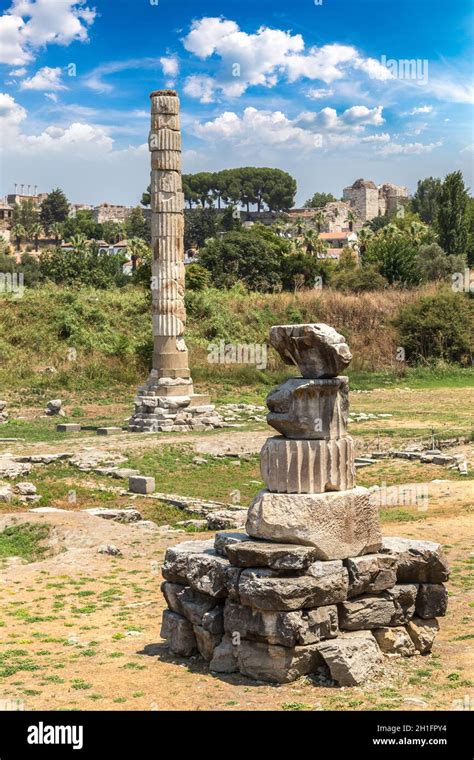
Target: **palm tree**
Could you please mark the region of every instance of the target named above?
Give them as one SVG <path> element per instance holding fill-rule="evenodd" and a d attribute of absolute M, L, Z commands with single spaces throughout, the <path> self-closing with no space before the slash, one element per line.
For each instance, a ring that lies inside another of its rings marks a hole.
<path fill-rule="evenodd" d="M 18 223 L 12 227 L 11 233 L 16 240 L 16 244 L 17 250 L 19 250 L 22 238 L 26 237 L 26 232 L 24 226 Z"/>
<path fill-rule="evenodd" d="M 297 236 L 302 236 L 306 228 L 306 224 L 304 218 L 300 216 L 299 216 L 294 220 L 293 227 Z"/>
<path fill-rule="evenodd" d="M 347 214 L 347 218 L 348 222 L 349 230 L 351 233 L 353 230 L 353 224 L 357 222 L 358 218 L 356 214 L 351 210 L 349 210 Z"/>
<path fill-rule="evenodd" d="M 145 241 L 141 238 L 137 237 L 132 237 L 128 242 L 128 250 L 130 254 L 132 263 L 132 270 L 135 270 L 136 268 L 137 261 L 144 257 L 147 252 L 149 251 L 149 247 Z"/>
<path fill-rule="evenodd" d="M 368 244 L 370 240 L 374 237 L 374 233 L 370 227 L 363 227 L 358 234 L 358 244 L 359 254 L 362 255 L 365 253 Z"/>
<path fill-rule="evenodd" d="M 83 250 L 86 245 L 87 240 L 85 235 L 81 234 L 77 234 L 70 237 L 69 242 L 73 249 L 77 251 Z"/>
<path fill-rule="evenodd" d="M 323 210 L 321 209 L 319 210 L 318 210 L 314 216 L 314 220 L 316 224 L 317 232 L 321 232 L 321 228 L 322 226 L 325 222 L 326 217 Z"/>
<path fill-rule="evenodd" d="M 29 235 L 31 240 L 34 240 L 35 246 L 35 251 L 38 252 L 38 237 L 42 234 L 43 230 L 42 226 L 38 222 L 32 224 L 29 230 Z"/>
<path fill-rule="evenodd" d="M 316 255 L 325 251 L 328 246 L 328 244 L 320 238 L 318 233 L 314 229 L 310 229 L 305 232 L 303 240 L 303 244 L 307 254 L 310 255 Z"/>
<path fill-rule="evenodd" d="M 56 246 L 58 246 L 63 234 L 63 228 L 62 224 L 58 222 L 54 222 L 51 226 L 50 228 L 50 232 L 54 235 L 55 241 Z"/>

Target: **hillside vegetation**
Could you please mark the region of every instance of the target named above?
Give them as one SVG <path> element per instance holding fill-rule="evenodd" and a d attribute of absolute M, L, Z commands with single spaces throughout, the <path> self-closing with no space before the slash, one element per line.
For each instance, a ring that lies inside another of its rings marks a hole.
<path fill-rule="evenodd" d="M 151 357 L 151 320 L 148 294 L 138 286 L 104 290 L 85 289 L 73 290 L 51 285 L 25 291 L 22 299 L 6 295 L 0 296 L 0 391 L 9 388 L 105 388 L 114 384 L 133 386 L 144 379 Z M 206 384 L 227 376 L 251 382 L 265 382 L 265 373 L 271 383 L 273 373 L 287 372 L 273 350 L 268 351 L 268 372 L 264 373 L 249 366 L 208 364 L 208 346 L 221 340 L 234 343 L 261 344 L 266 341 L 270 325 L 320 321 L 329 323 L 346 336 L 354 356 L 351 372 L 389 372 L 402 376 L 406 366 L 397 359 L 397 348 L 403 344 L 394 322 L 402 311 L 437 293 L 434 285 L 417 289 L 393 289 L 356 294 L 346 294 L 329 289 L 273 294 L 249 293 L 239 286 L 229 291 L 208 290 L 187 292 L 188 323 L 187 338 L 193 375 Z M 459 304 L 466 312 L 460 315 L 460 330 L 469 332 L 469 321 L 465 314 L 472 315 L 473 299 L 459 295 Z M 449 339 L 452 328 L 444 330 Z"/>

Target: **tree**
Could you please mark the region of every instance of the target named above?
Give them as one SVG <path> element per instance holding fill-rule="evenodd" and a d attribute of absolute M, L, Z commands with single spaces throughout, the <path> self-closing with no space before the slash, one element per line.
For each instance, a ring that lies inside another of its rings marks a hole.
<path fill-rule="evenodd" d="M 49 232 L 53 224 L 63 222 L 68 218 L 70 208 L 69 203 L 62 189 L 56 188 L 42 201 L 40 212 L 40 220 L 42 225 L 46 232 Z"/>
<path fill-rule="evenodd" d="M 213 285 L 219 288 L 228 288 L 241 281 L 252 291 L 268 292 L 281 285 L 281 263 L 284 256 L 289 254 L 291 250 L 291 244 L 262 225 L 256 225 L 250 230 L 235 231 L 228 233 L 223 237 L 209 240 L 200 252 L 199 263 L 210 271 Z"/>
<path fill-rule="evenodd" d="M 326 217 L 323 211 L 319 209 L 314 216 L 314 222 L 315 222 L 318 233 L 321 231 L 321 228 L 325 222 Z"/>
<path fill-rule="evenodd" d="M 125 231 L 128 239 L 135 237 L 138 237 L 151 244 L 151 226 L 144 216 L 143 211 L 138 205 L 137 207 L 133 208 L 125 223 Z"/>
<path fill-rule="evenodd" d="M 466 254 L 468 241 L 468 208 L 469 196 L 464 184 L 463 176 L 460 170 L 447 175 L 441 186 L 439 197 L 439 202 L 436 219 L 436 226 L 441 247 L 449 254 Z"/>
<path fill-rule="evenodd" d="M 132 263 L 132 270 L 136 270 L 137 263 L 145 258 L 150 249 L 146 242 L 140 238 L 134 237 L 128 240 L 128 251 L 129 251 Z"/>
<path fill-rule="evenodd" d="M 123 274 L 122 269 L 125 257 L 121 255 L 112 255 L 100 252 L 97 245 L 91 245 L 79 240 L 79 244 L 73 251 L 62 248 L 57 248 L 46 251 L 40 257 L 40 272 L 42 280 L 49 280 L 58 284 L 70 287 L 83 287 L 87 286 L 102 289 L 124 284 L 128 281 Z"/>
<path fill-rule="evenodd" d="M 38 240 L 40 235 L 42 234 L 43 230 L 42 226 L 38 222 L 31 226 L 30 230 L 30 234 L 31 238 L 30 239 L 34 240 L 35 248 L 36 253 L 38 250 Z"/>
<path fill-rule="evenodd" d="M 307 254 L 315 257 L 318 253 L 323 253 L 327 249 L 328 245 L 325 241 L 321 240 L 318 233 L 314 229 L 309 229 L 304 232 L 303 241 L 303 245 Z"/>
<path fill-rule="evenodd" d="M 429 177 L 423 180 L 419 180 L 417 184 L 417 189 L 412 199 L 411 204 L 413 211 L 419 214 L 422 221 L 428 224 L 432 224 L 436 221 L 439 204 L 439 197 L 442 183 L 439 178 Z"/>
<path fill-rule="evenodd" d="M 349 210 L 347 214 L 347 219 L 350 233 L 351 232 L 353 231 L 353 226 L 358 220 L 357 214 L 353 211 Z"/>
<path fill-rule="evenodd" d="M 330 202 L 334 202 L 337 200 L 331 193 L 319 192 L 315 192 L 311 198 L 307 200 L 304 204 L 304 208 L 323 208 L 326 204 Z"/>
<path fill-rule="evenodd" d="M 450 275 L 456 272 L 464 272 L 466 265 L 466 259 L 462 256 L 446 255 L 442 248 L 437 243 L 431 243 L 433 244 L 421 246 L 417 255 L 418 265 L 423 279 L 429 281 L 439 281 L 445 279 Z"/>
<path fill-rule="evenodd" d="M 333 276 L 331 280 L 331 286 L 338 290 L 353 292 L 364 292 L 382 289 L 388 286 L 388 282 L 386 278 L 382 276 L 378 270 L 377 266 L 372 264 L 367 266 L 339 268 Z"/>
<path fill-rule="evenodd" d="M 63 224 L 63 236 L 66 241 L 78 234 L 84 235 L 86 239 L 93 240 L 98 240 L 102 239 L 102 225 L 94 220 L 92 211 L 88 210 L 78 210 L 75 217 L 68 217 Z"/>
<path fill-rule="evenodd" d="M 21 241 L 26 235 L 26 231 L 23 225 L 17 222 L 12 226 L 11 233 L 14 238 L 15 238 L 16 242 L 16 247 L 18 251 L 20 249 Z"/>
<path fill-rule="evenodd" d="M 184 214 L 184 242 L 185 250 L 192 248 L 201 248 L 205 243 L 208 238 L 212 238 L 217 234 L 218 224 L 218 218 L 215 209 L 209 208 L 199 208 L 192 210 L 186 210 Z"/>
<path fill-rule="evenodd" d="M 324 262 L 319 261 L 313 256 L 307 254 L 302 250 L 294 252 L 290 255 L 283 258 L 281 264 L 281 276 L 283 288 L 290 291 L 299 289 L 303 287 L 311 288 L 315 286 L 316 277 L 321 276 L 326 284 L 327 278 L 327 274 L 324 267 Z"/>
<path fill-rule="evenodd" d="M 417 246 L 395 226 L 396 232 L 392 231 L 384 234 L 386 227 L 381 234 L 375 236 L 368 242 L 364 256 L 364 263 L 375 265 L 383 276 L 387 279 L 389 283 L 410 286 L 418 284 L 421 279 L 417 256 Z"/>
<path fill-rule="evenodd" d="M 391 221 L 390 217 L 386 215 L 380 215 L 367 222 L 365 226 L 369 227 L 373 232 L 377 232 L 385 226 L 389 224 Z"/>
<path fill-rule="evenodd" d="M 208 287 L 210 280 L 210 272 L 204 267 L 197 263 L 187 264 L 185 271 L 185 283 L 186 289 L 200 291 Z"/>
<path fill-rule="evenodd" d="M 409 361 L 439 359 L 468 365 L 472 362 L 474 327 L 474 301 L 465 294 L 455 293 L 448 288 L 438 291 L 435 295 L 422 297 L 416 302 L 402 308 L 394 321 L 399 333 L 399 344 L 404 347 Z"/>
<path fill-rule="evenodd" d="M 63 225 L 58 222 L 54 222 L 50 227 L 50 232 L 54 237 L 56 246 L 58 246 L 59 242 L 62 238 L 63 234 Z"/>
<path fill-rule="evenodd" d="M 12 225 L 14 226 L 18 224 L 22 225 L 28 239 L 32 239 L 31 231 L 34 226 L 39 220 L 39 214 L 32 198 L 27 198 L 14 206 L 12 213 Z"/>

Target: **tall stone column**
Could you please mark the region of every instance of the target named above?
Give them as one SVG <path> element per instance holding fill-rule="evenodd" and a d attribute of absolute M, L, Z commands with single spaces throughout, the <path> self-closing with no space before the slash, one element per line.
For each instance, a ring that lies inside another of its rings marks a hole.
<path fill-rule="evenodd" d="M 152 318 L 154 348 L 152 369 L 146 385 L 139 388 L 135 404 L 135 413 L 129 421 L 131 431 L 157 431 L 174 429 L 201 429 L 220 426 L 220 418 L 209 403 L 209 397 L 194 394 L 188 359 L 188 353 L 184 338 L 186 315 L 184 296 L 185 284 L 184 245 L 184 198 L 181 173 L 181 138 L 179 108 L 180 102 L 175 90 L 162 90 L 151 93 L 151 128 L 149 136 L 149 148 L 151 155 L 151 174 Z"/>

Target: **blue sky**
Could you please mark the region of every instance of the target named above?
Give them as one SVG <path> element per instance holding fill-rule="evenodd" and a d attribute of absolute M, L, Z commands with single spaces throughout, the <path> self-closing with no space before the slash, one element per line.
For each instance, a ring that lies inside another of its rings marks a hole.
<path fill-rule="evenodd" d="M 73 202 L 137 203 L 148 182 L 149 162 L 146 142 L 149 118 L 149 91 L 166 86 L 175 87 L 181 96 L 185 172 L 191 172 L 245 165 L 276 166 L 290 172 L 298 181 L 298 204 L 317 191 L 329 191 L 340 198 L 343 187 L 359 177 L 402 184 L 414 191 L 417 179 L 462 168 L 467 184 L 472 185 L 472 45 L 473 13 L 471 0 L 398 0 L 394 3 L 377 0 L 267 0 L 235 2 L 157 0 L 0 0 L 0 66 L 3 84 L 0 90 L 0 118 L 3 144 L 0 193 L 13 192 L 13 182 L 36 184 L 43 191 L 60 185 Z"/>

